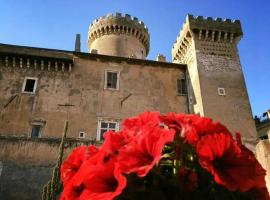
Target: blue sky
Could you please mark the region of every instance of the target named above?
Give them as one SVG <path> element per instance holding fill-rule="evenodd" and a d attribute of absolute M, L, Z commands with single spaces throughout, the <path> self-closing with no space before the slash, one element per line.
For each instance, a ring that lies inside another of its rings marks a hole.
<path fill-rule="evenodd" d="M 270 0 L 228 0 L 224 1 L 216 0 L 115 0 L 19 0 L 0 0 L 0 43 L 4 43 L 49 48 L 69 50 L 73 50 L 74 46 L 75 34 L 80 32 L 82 41 L 82 50 L 87 52 L 87 33 L 89 25 L 95 18 L 110 13 L 118 12 L 127 13 L 137 17 L 144 22 L 148 27 L 151 35 L 150 52 L 148 59 L 154 59 L 158 53 L 162 53 L 171 61 L 171 49 L 188 12 L 189 14 L 236 19 L 241 19 L 244 36 L 239 45 L 240 56 L 252 108 L 254 115 L 260 115 L 270 107 L 270 33 Z"/>

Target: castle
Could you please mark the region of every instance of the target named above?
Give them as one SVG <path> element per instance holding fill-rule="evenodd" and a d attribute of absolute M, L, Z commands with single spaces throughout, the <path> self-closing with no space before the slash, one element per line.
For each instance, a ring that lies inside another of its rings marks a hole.
<path fill-rule="evenodd" d="M 90 26 L 88 34 L 88 43 L 89 53 L 80 52 L 80 39 L 78 35 L 74 51 L 69 51 L 0 44 L 0 181 L 0 199 L 29 199 L 29 194 L 33 195 L 31 199 L 38 199 L 41 188 L 49 178 L 51 168 L 57 157 L 57 148 L 62 134 L 65 121 L 69 121 L 69 128 L 66 148 L 69 149 L 82 143 L 97 142 L 102 142 L 104 132 L 108 130 L 118 130 L 121 125 L 121 120 L 147 110 L 157 110 L 162 113 L 173 112 L 191 113 L 210 117 L 225 124 L 233 132 L 241 132 L 243 140 L 248 147 L 254 150 L 257 139 L 257 134 L 253 119 L 238 52 L 237 45 L 243 35 L 239 20 L 227 20 L 198 17 L 187 15 L 186 20 L 172 48 L 172 62 L 167 62 L 164 56 L 158 55 L 156 61 L 146 59 L 150 49 L 150 35 L 148 29 L 143 22 L 134 17 L 118 13 L 114 15 L 110 14 L 95 20 Z"/>

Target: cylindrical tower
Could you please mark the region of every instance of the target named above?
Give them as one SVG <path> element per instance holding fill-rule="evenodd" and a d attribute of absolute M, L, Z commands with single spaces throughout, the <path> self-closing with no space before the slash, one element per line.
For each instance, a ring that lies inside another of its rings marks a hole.
<path fill-rule="evenodd" d="M 95 53 L 115 56 L 126 57 L 131 57 L 136 58 L 143 59 L 147 56 L 149 52 L 149 48 L 150 36 L 147 28 L 142 21 L 139 21 L 136 17 L 132 17 L 127 14 L 124 16 L 120 13 L 116 13 L 115 15 L 109 14 L 98 19 L 94 20 L 89 29 L 88 36 L 88 48 L 90 53 Z"/>

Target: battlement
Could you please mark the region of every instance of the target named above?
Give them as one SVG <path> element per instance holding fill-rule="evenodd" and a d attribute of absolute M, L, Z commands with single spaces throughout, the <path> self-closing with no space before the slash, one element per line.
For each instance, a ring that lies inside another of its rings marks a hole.
<path fill-rule="evenodd" d="M 119 19 L 130 21 L 132 21 L 139 26 L 141 26 L 141 28 L 146 30 L 147 32 L 148 30 L 148 29 L 146 25 L 145 25 L 143 21 L 140 20 L 136 17 L 134 17 L 128 14 L 116 13 L 114 14 L 110 13 L 105 16 L 102 16 L 94 20 L 93 21 L 90 26 L 90 28 L 93 26 L 99 25 L 100 22 L 108 20 L 116 19 L 120 20 Z"/>
<path fill-rule="evenodd" d="M 236 20 L 217 18 L 198 16 L 196 17 L 192 15 L 188 14 L 185 21 L 175 42 L 172 49 L 172 56 L 174 61 L 179 60 L 182 62 L 188 50 L 191 45 L 193 40 L 200 41 L 201 46 L 205 53 L 214 54 L 224 56 L 232 56 L 231 48 L 230 46 L 237 43 L 243 35 L 240 20 Z"/>
<path fill-rule="evenodd" d="M 135 17 L 130 16 L 132 15 L 126 14 L 117 13 L 115 14 L 110 14 L 106 15 L 94 20 L 91 24 L 89 28 L 88 37 L 88 46 L 90 47 L 93 42 L 97 39 L 104 35 L 125 35 L 132 36 L 136 38 L 144 45 L 148 55 L 149 50 L 150 38 L 150 37 L 147 26 L 142 21 Z"/>
<path fill-rule="evenodd" d="M 191 30 L 196 29 L 203 29 L 217 31 L 221 31 L 233 33 L 237 36 L 243 35 L 240 20 L 236 20 L 217 18 L 213 19 L 212 17 L 208 17 L 198 16 L 196 17 L 192 15 L 188 14 L 186 19 L 186 23 L 188 23 Z"/>

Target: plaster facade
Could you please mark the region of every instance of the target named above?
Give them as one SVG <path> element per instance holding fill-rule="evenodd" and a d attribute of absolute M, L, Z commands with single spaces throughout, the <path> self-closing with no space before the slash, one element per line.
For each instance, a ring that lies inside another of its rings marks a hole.
<path fill-rule="evenodd" d="M 85 139 L 96 140 L 97 124 L 99 118 L 114 120 L 119 122 L 126 117 L 132 116 L 147 110 L 158 110 L 163 113 L 172 112 L 187 112 L 187 99 L 186 95 L 177 95 L 177 78 L 185 77 L 185 65 L 161 62 L 132 59 L 130 58 L 120 58 L 95 54 L 64 52 L 61 53 L 71 58 L 58 64 L 60 68 L 64 64 L 64 68 L 56 69 L 55 61 L 52 61 L 50 71 L 48 68 L 48 60 L 45 63 L 46 57 L 35 58 L 36 62 L 36 68 L 33 64 L 35 63 L 31 55 L 23 55 L 27 57 L 21 59 L 22 65 L 20 68 L 20 56 L 14 54 L 28 50 L 34 55 L 38 53 L 41 49 L 12 46 L 8 45 L 10 51 L 7 51 L 6 45 L 0 45 L 1 60 L 9 59 L 7 67 L 3 61 L 0 65 L 1 80 L 0 91 L 0 103 L 2 107 L 1 112 L 0 133 L 5 134 L 25 136 L 29 136 L 33 123 L 38 122 L 45 124 L 42 128 L 40 137 L 61 137 L 63 127 L 66 120 L 70 122 L 68 137 L 76 138 L 81 130 L 86 133 Z M 119 89 L 113 90 L 104 88 L 105 82 L 105 74 L 107 70 L 119 72 Z M 26 77 L 37 78 L 37 84 L 35 93 L 31 94 L 22 92 L 23 84 Z M 69 61 L 73 68 L 69 70 L 65 68 L 65 65 L 69 65 Z M 51 50 L 41 50 L 47 53 L 54 53 L 57 51 Z M 12 61 L 15 57 L 15 65 L 13 68 Z M 41 70 L 41 63 L 44 63 L 43 70 Z M 29 62 L 29 67 L 27 67 L 27 59 Z"/>

